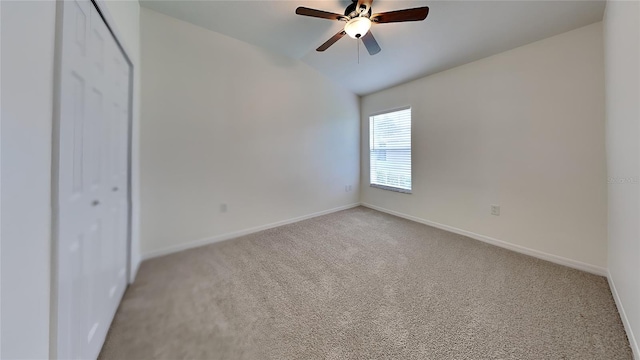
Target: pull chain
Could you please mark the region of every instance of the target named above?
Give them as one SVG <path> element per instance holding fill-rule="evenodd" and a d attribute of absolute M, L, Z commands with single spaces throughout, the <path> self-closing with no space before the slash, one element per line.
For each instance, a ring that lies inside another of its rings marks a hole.
<path fill-rule="evenodd" d="M 357 60 L 358 64 L 360 63 L 359 60 L 359 49 L 360 39 L 356 39 L 357 43 Z"/>

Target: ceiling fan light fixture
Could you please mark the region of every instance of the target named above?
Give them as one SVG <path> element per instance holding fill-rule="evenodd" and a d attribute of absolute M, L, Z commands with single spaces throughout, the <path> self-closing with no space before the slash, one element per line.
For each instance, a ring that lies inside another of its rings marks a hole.
<path fill-rule="evenodd" d="M 348 21 L 344 28 L 344 30 L 351 38 L 358 39 L 365 35 L 371 27 L 371 20 L 366 17 L 357 17 Z"/>

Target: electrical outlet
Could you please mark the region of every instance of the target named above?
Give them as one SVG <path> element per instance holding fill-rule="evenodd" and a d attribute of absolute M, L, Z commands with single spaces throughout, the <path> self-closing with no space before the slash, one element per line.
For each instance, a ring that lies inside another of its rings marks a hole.
<path fill-rule="evenodd" d="M 220 206 L 220 212 L 225 213 L 228 211 L 228 205 L 226 203 L 222 203 Z"/>
<path fill-rule="evenodd" d="M 491 214 L 497 216 L 501 215 L 500 214 L 500 206 L 498 205 L 491 205 Z"/>

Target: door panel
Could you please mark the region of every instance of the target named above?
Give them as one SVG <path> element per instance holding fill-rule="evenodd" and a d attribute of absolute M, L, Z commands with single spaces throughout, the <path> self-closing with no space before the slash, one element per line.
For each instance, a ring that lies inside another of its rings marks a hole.
<path fill-rule="evenodd" d="M 95 359 L 98 355 L 113 317 L 126 287 L 126 279 L 129 209 L 128 169 L 129 91 L 130 66 L 97 10 L 90 1 L 63 1 L 61 50 L 58 127 L 57 252 L 58 304 L 57 331 L 57 357 L 63 359 Z"/>

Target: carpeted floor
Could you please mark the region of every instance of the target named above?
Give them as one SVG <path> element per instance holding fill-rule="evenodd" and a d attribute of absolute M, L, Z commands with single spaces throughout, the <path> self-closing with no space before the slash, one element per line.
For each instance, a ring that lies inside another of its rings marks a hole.
<path fill-rule="evenodd" d="M 136 281 L 127 291 L 110 330 L 100 358 L 105 359 L 523 359 L 632 359 L 631 351 L 605 278 L 564 267 L 496 247 L 471 239 L 365 208 L 360 207 L 147 261 L 142 264 Z"/>

